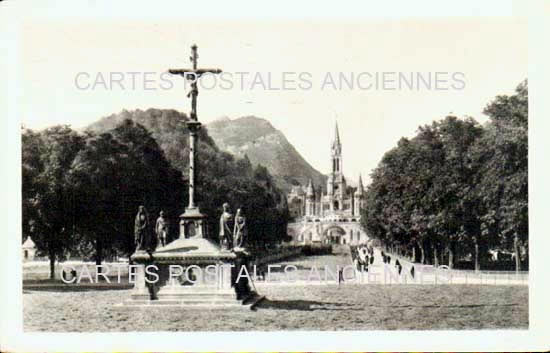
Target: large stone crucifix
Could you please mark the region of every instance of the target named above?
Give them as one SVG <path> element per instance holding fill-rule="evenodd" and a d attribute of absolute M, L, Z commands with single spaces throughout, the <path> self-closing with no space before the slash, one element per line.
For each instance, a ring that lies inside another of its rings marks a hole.
<path fill-rule="evenodd" d="M 185 122 L 190 132 L 189 143 L 189 204 L 184 213 L 180 217 L 180 236 L 190 237 L 197 236 L 205 236 L 204 224 L 202 220 L 204 217 L 200 212 L 194 201 L 195 177 L 195 151 L 197 144 L 198 132 L 201 128 L 201 124 L 198 120 L 197 109 L 197 101 L 198 91 L 197 82 L 200 77 L 205 74 L 219 74 L 223 70 L 206 68 L 201 69 L 197 68 L 197 62 L 198 56 L 197 49 L 197 45 L 191 45 L 191 53 L 190 60 L 192 64 L 192 68 L 186 69 L 169 69 L 169 74 L 180 75 L 191 82 L 191 89 L 187 96 L 191 98 L 191 104 L 190 121 Z"/>

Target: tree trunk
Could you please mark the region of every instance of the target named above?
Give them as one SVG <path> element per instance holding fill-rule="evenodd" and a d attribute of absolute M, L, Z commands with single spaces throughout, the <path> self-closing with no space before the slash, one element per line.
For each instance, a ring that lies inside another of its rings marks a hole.
<path fill-rule="evenodd" d="M 424 245 L 420 242 L 418 242 L 418 245 L 420 249 L 420 263 L 423 264 L 425 263 L 425 252 L 423 246 Z"/>
<path fill-rule="evenodd" d="M 439 261 L 437 245 L 435 243 L 433 246 L 433 260 L 434 258 L 433 264 L 435 268 L 439 267 Z"/>
<path fill-rule="evenodd" d="M 49 259 L 50 275 L 50 279 L 53 280 L 55 279 L 55 254 L 52 252 L 50 252 L 49 255 Z"/>
<path fill-rule="evenodd" d="M 448 248 L 449 259 L 448 263 L 448 267 L 451 269 L 453 269 L 454 265 L 454 253 L 452 244 L 450 244 Z"/>
<path fill-rule="evenodd" d="M 416 252 L 415 250 L 416 248 L 413 244 L 412 251 L 412 262 L 416 262 Z"/>
<path fill-rule="evenodd" d="M 103 256 L 103 248 L 102 243 L 100 240 L 96 240 L 96 254 L 95 258 L 96 270 L 97 271 L 100 273 L 102 272 L 102 268 L 98 266 L 101 265 Z"/>
<path fill-rule="evenodd" d="M 474 241 L 474 269 L 475 271 L 479 271 L 480 270 L 479 257 L 479 245 L 477 239 L 477 237 Z"/>
<path fill-rule="evenodd" d="M 515 260 L 515 264 L 516 272 L 519 272 L 521 269 L 520 248 L 519 247 L 519 238 L 517 234 L 515 234 L 514 237 L 514 248 Z"/>

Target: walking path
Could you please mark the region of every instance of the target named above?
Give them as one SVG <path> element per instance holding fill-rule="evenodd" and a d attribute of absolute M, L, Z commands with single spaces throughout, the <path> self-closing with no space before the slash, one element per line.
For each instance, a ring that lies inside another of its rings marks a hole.
<path fill-rule="evenodd" d="M 444 267 L 436 268 L 430 265 L 423 265 L 411 262 L 406 259 L 390 254 L 391 260 L 389 264 L 384 264 L 380 248 L 374 248 L 374 261 L 366 271 L 358 271 L 353 263 L 348 246 L 346 250 L 341 248 L 338 254 L 320 256 L 302 257 L 293 260 L 270 264 L 270 272 L 254 282 L 259 286 L 270 285 L 315 285 L 378 284 L 398 285 L 403 284 L 452 284 L 493 285 L 528 285 L 528 273 L 475 271 L 461 270 L 449 270 Z M 397 258 L 401 266 L 401 274 L 395 263 Z"/>
<path fill-rule="evenodd" d="M 311 285 L 316 286 L 323 285 L 340 286 L 350 284 L 387 284 L 391 285 L 404 284 L 472 284 L 495 285 L 528 285 L 528 272 L 512 272 L 453 270 L 444 269 L 410 262 L 406 259 L 390 254 L 390 264 L 383 263 L 380 249 L 374 248 L 374 263 L 368 266 L 368 271 L 358 271 L 353 263 L 349 246 L 335 248 L 335 255 L 302 256 L 270 264 L 261 268 L 251 269 L 249 274 L 254 280 L 255 286 L 267 286 L 276 285 L 280 286 Z M 25 281 L 24 288 L 29 289 L 36 287 L 49 287 L 60 283 L 43 283 L 39 280 L 35 284 L 33 270 L 25 269 L 24 277 Z M 400 274 L 395 263 L 396 258 L 402 266 Z M 121 283 L 121 287 L 129 287 L 129 283 Z M 126 278 L 127 272 L 122 274 L 122 278 Z M 41 273 L 41 277 L 47 275 Z M 91 286 L 99 284 L 87 284 Z"/>
<path fill-rule="evenodd" d="M 451 270 L 446 266 L 441 266 L 437 268 L 431 265 L 424 265 L 411 262 L 405 258 L 396 256 L 393 254 L 385 254 L 391 259 L 389 264 L 384 264 L 380 248 L 374 248 L 374 263 L 369 266 L 368 275 L 363 272 L 356 271 L 357 276 L 362 277 L 363 281 L 370 283 L 374 282 L 388 284 L 404 284 L 408 283 L 423 284 L 473 284 L 496 285 L 528 285 L 528 272 L 488 271 Z M 396 265 L 396 258 L 402 268 L 400 274 Z"/>

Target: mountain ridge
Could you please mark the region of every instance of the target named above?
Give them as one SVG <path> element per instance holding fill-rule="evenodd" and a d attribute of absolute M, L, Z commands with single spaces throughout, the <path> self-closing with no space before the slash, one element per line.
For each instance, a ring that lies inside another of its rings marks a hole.
<path fill-rule="evenodd" d="M 254 166 L 260 164 L 267 168 L 273 176 L 278 186 L 287 193 L 294 185 L 307 185 L 310 178 L 317 187 L 326 185 L 327 176 L 319 172 L 309 164 L 286 138 L 284 134 L 275 128 L 268 120 L 251 115 L 231 119 L 224 117 L 205 124 L 209 135 L 220 149 L 242 158 L 246 155 Z"/>

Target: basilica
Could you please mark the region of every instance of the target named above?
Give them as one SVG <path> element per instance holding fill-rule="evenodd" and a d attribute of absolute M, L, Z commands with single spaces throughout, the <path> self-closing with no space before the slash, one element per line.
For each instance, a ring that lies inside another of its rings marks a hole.
<path fill-rule="evenodd" d="M 331 163 L 332 169 L 328 177 L 325 191 L 321 186 L 316 187 L 310 180 L 307 186 L 295 186 L 287 196 L 289 209 L 293 222 L 288 224 L 288 235 L 292 237 L 294 244 L 326 243 L 349 244 L 358 244 L 367 242 L 366 233 L 362 230 L 360 225 L 361 211 L 364 207 L 364 188 L 360 175 L 357 188 L 348 187 L 343 171 L 342 154 L 342 146 L 337 125 L 336 123 L 334 139 L 331 148 Z"/>

